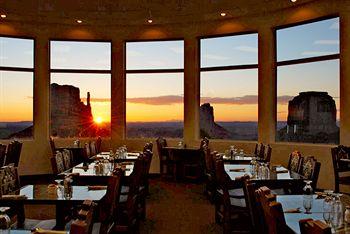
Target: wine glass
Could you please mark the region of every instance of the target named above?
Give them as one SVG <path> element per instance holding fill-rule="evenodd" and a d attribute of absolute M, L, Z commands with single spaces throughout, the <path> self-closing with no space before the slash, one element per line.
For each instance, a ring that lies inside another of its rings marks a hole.
<path fill-rule="evenodd" d="M 0 207 L 0 232 L 3 233 L 10 233 L 11 221 L 10 217 L 6 214 L 6 211 L 10 209 L 9 207 Z"/>
<path fill-rule="evenodd" d="M 303 198 L 303 205 L 305 209 L 305 213 L 310 215 L 313 203 L 313 190 L 311 185 L 312 181 L 308 180 L 304 182 L 307 183 L 303 189 L 304 193 Z"/>

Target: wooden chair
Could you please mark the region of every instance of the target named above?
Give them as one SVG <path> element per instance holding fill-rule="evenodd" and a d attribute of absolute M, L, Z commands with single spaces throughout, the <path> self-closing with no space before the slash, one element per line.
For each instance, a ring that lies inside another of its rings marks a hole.
<path fill-rule="evenodd" d="M 6 150 L 7 146 L 2 144 L 0 144 L 0 167 L 4 166 L 6 155 Z"/>
<path fill-rule="evenodd" d="M 122 169 L 118 168 L 113 171 L 113 176 L 111 176 L 108 180 L 107 191 L 105 196 L 102 201 L 99 205 L 99 220 L 101 223 L 100 228 L 100 232 L 98 232 L 102 234 L 106 233 L 110 233 L 112 228 L 115 223 L 117 218 L 116 216 L 116 212 L 118 201 L 120 194 L 121 183 L 123 175 Z"/>
<path fill-rule="evenodd" d="M 264 220 L 268 230 L 268 234 L 274 234 L 289 233 L 284 216 L 284 215 L 281 203 L 277 202 L 276 201 L 276 195 L 271 193 L 270 189 L 264 186 L 265 187 L 260 187 L 256 192 L 256 198 L 257 200 L 261 205 L 263 213 Z"/>
<path fill-rule="evenodd" d="M 94 156 L 97 155 L 96 143 L 93 141 L 90 143 L 90 156 Z"/>
<path fill-rule="evenodd" d="M 78 219 L 73 221 L 70 228 L 70 233 L 73 234 L 92 234 L 93 232 L 93 225 L 94 211 L 96 204 L 95 204 L 90 200 L 85 200 L 80 211 L 78 213 Z"/>
<path fill-rule="evenodd" d="M 85 151 L 85 155 L 86 159 L 90 158 L 92 156 L 91 153 L 90 146 L 90 142 L 86 143 L 85 143 L 84 147 Z"/>
<path fill-rule="evenodd" d="M 6 158 L 5 156 L 5 161 L 4 165 L 8 165 L 12 164 L 16 167 L 18 167 L 19 162 L 21 153 L 22 145 L 22 143 L 17 141 L 12 141 L 7 147 Z"/>
<path fill-rule="evenodd" d="M 300 152 L 298 151 L 293 151 L 290 155 L 287 169 L 294 172 L 299 173 L 300 167 L 302 163 L 303 159 L 303 158 Z"/>
<path fill-rule="evenodd" d="M 309 156 L 309 157 L 304 158 L 302 163 L 300 167 L 299 174 L 303 176 L 306 180 L 311 180 L 312 182 L 312 186 L 314 190 L 316 189 L 318 178 L 320 170 L 321 163 L 317 162 L 317 161 L 313 156 Z"/>
<path fill-rule="evenodd" d="M 216 221 L 223 224 L 223 233 L 231 233 L 233 230 L 238 231 L 241 233 L 250 233 L 249 213 L 247 208 L 245 202 L 244 194 L 242 189 L 244 180 L 248 178 L 244 177 L 240 178 L 233 183 L 230 184 L 231 180 L 226 172 L 225 172 L 223 159 L 219 158 L 216 158 L 215 163 L 215 170 L 218 183 L 217 186 L 217 193 L 215 203 L 215 213 Z"/>
<path fill-rule="evenodd" d="M 151 142 L 147 142 L 149 143 L 146 143 L 143 149 L 143 151 L 151 150 L 149 151 L 153 152 L 153 143 Z"/>
<path fill-rule="evenodd" d="M 200 148 L 201 150 L 204 146 L 205 144 L 208 148 L 209 146 L 209 139 L 206 137 L 205 137 L 201 140 L 200 144 Z"/>
<path fill-rule="evenodd" d="M 342 161 L 343 159 L 348 160 L 350 160 L 350 147 L 342 146 L 344 145 L 340 145 L 338 146 L 331 149 L 331 150 L 333 165 L 334 174 L 335 182 L 335 192 L 338 193 L 340 192 L 339 186 L 342 184 L 343 185 L 350 185 L 350 176 L 342 175 L 343 173 L 350 172 L 350 164 L 347 162 Z"/>
<path fill-rule="evenodd" d="M 210 151 L 209 146 L 208 148 L 206 144 L 203 148 L 204 157 L 205 161 L 205 193 L 208 197 L 211 202 L 214 202 L 215 189 L 216 189 L 214 178 L 215 177 L 214 173 L 214 165 L 213 158 Z M 218 153 L 216 152 L 212 152 L 216 154 Z"/>
<path fill-rule="evenodd" d="M 139 208 L 138 212 L 140 216 L 140 218 L 145 219 L 146 217 L 146 198 L 149 193 L 149 182 L 148 180 L 149 176 L 149 172 L 153 155 L 152 151 L 148 149 L 144 151 L 142 156 L 143 160 L 143 168 L 141 178 L 141 183 L 139 189 Z"/>
<path fill-rule="evenodd" d="M 259 143 L 257 146 L 255 152 L 256 150 L 256 154 L 255 154 L 257 158 L 264 159 L 265 147 L 263 143 Z"/>
<path fill-rule="evenodd" d="M 265 146 L 264 147 L 264 154 L 263 158 L 265 162 L 269 162 L 271 161 L 272 147 L 269 145 Z"/>
<path fill-rule="evenodd" d="M 307 219 L 301 219 L 303 220 L 299 220 L 299 223 L 301 234 L 331 234 L 331 227 L 330 227 L 325 223 L 319 220 Z"/>
<path fill-rule="evenodd" d="M 62 152 L 63 163 L 64 165 L 65 170 L 67 170 L 71 168 L 72 168 L 73 163 L 72 154 L 70 150 L 66 149 L 65 148 Z"/>
<path fill-rule="evenodd" d="M 173 166 L 169 158 L 168 151 L 163 148 L 167 146 L 167 143 L 165 139 L 161 137 L 160 137 L 156 140 L 160 166 L 160 172 L 161 176 L 164 176 L 168 174 L 172 174 L 172 172 L 169 168 Z"/>
<path fill-rule="evenodd" d="M 52 169 L 54 174 L 58 174 L 64 172 L 65 170 L 65 168 L 63 156 L 61 152 L 57 151 L 54 157 L 51 157 L 51 163 Z"/>
<path fill-rule="evenodd" d="M 117 219 L 115 224 L 113 230 L 118 233 L 122 232 L 127 233 L 138 233 L 139 227 L 139 215 L 140 195 L 139 191 L 142 183 L 142 176 L 143 172 L 144 160 L 141 156 L 134 162 L 134 168 L 132 174 L 128 177 L 127 184 L 127 193 L 125 194 L 121 193 L 119 197 L 119 201 L 117 205 L 116 214 Z"/>
<path fill-rule="evenodd" d="M 257 234 L 267 234 L 267 227 L 265 223 L 262 218 L 263 217 L 263 213 L 262 208 L 260 202 L 257 201 L 255 193 L 256 187 L 255 183 L 254 183 L 250 180 L 245 180 L 244 183 L 243 189 L 245 197 L 246 205 L 249 211 L 250 219 L 251 221 L 252 233 Z"/>
<path fill-rule="evenodd" d="M 54 156 L 57 150 L 56 147 L 53 137 L 49 137 L 49 141 L 52 154 Z"/>
<path fill-rule="evenodd" d="M 101 148 L 102 142 L 102 138 L 99 136 L 96 141 L 96 153 L 100 153 L 102 149 Z"/>

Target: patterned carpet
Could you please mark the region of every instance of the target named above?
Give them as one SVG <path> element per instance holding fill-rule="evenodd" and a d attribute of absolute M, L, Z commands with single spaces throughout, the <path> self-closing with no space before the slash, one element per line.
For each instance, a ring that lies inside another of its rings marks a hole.
<path fill-rule="evenodd" d="M 150 182 L 150 196 L 147 202 L 147 216 L 145 221 L 141 223 L 141 233 L 179 233 L 183 234 L 192 233 L 204 234 L 211 233 L 222 233 L 222 229 L 219 225 L 215 224 L 214 215 L 214 207 L 203 194 L 204 189 L 204 185 L 200 184 L 192 184 L 178 183 L 163 181 L 160 179 L 152 179 Z"/>

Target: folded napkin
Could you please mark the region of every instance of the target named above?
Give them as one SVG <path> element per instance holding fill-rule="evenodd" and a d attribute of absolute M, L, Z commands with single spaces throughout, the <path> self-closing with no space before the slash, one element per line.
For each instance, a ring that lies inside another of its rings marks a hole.
<path fill-rule="evenodd" d="M 110 155 L 110 152 L 101 152 L 98 154 L 103 155 Z"/>
<path fill-rule="evenodd" d="M 2 195 L 0 198 L 0 199 L 9 200 L 23 200 L 27 199 L 27 196 L 25 195 L 19 195 L 10 194 L 6 195 Z"/>
<path fill-rule="evenodd" d="M 245 168 L 237 168 L 235 169 L 229 169 L 230 172 L 245 172 Z"/>
<path fill-rule="evenodd" d="M 289 209 L 284 211 L 284 213 L 301 213 L 300 207 L 296 208 Z"/>
<path fill-rule="evenodd" d="M 323 192 L 315 192 L 316 196 L 317 195 L 316 199 L 323 199 L 327 197 L 327 193 Z"/>
<path fill-rule="evenodd" d="M 107 186 L 95 185 L 90 185 L 89 187 L 88 185 L 88 190 L 106 190 L 107 188 Z"/>
<path fill-rule="evenodd" d="M 61 231 L 49 230 L 45 230 L 40 228 L 36 228 L 32 230 L 31 233 L 38 234 L 67 234 L 67 232 L 65 231 Z"/>

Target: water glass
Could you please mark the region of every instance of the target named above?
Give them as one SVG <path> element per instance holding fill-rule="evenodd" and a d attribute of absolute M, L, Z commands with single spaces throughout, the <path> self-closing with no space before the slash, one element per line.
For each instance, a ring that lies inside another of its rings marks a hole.
<path fill-rule="evenodd" d="M 10 209 L 9 207 L 0 207 L 0 233 L 4 233 L 5 234 L 10 233 L 11 224 L 11 220 L 9 216 L 6 213 L 6 211 Z"/>
<path fill-rule="evenodd" d="M 327 195 L 325 199 L 324 198 L 323 207 L 323 216 L 324 220 L 327 224 L 328 225 L 330 226 L 331 219 L 332 207 L 332 202 L 333 204 L 332 199 L 333 201 L 332 197 Z"/>

